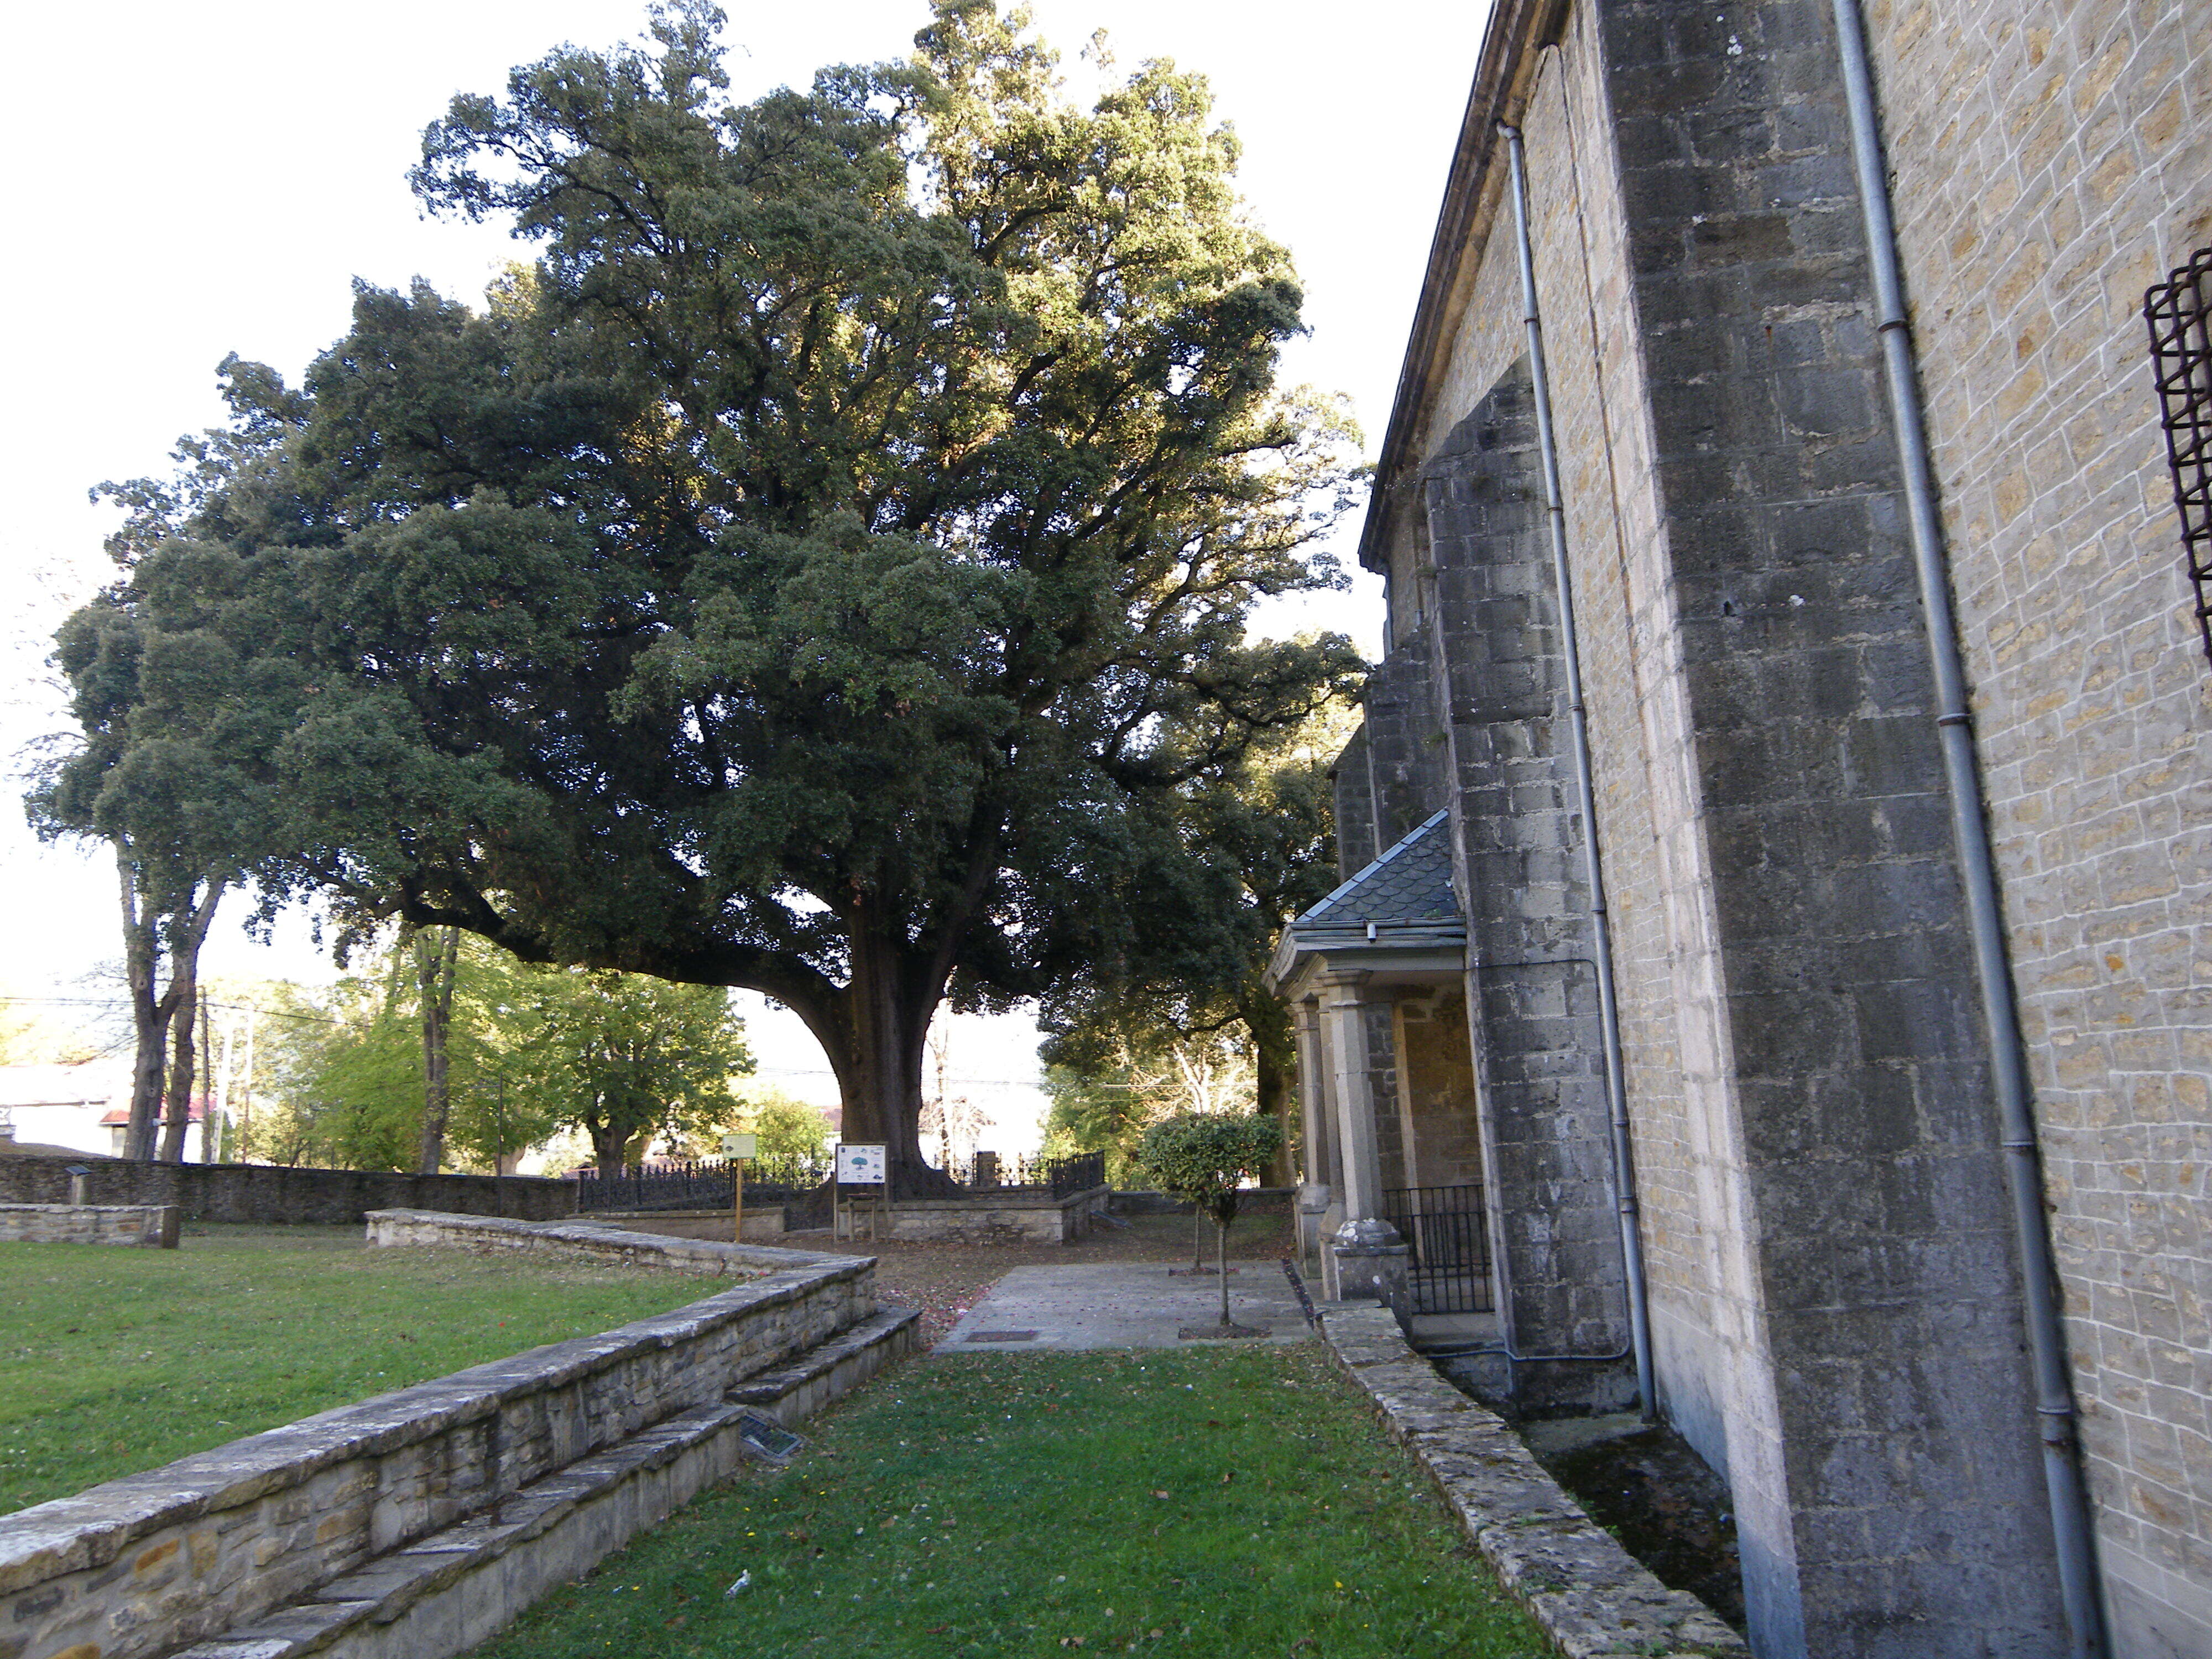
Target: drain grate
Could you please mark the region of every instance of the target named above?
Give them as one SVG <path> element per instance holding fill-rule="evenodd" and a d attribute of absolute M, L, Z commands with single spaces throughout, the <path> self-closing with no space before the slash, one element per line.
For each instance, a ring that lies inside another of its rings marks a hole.
<path fill-rule="evenodd" d="M 964 1340 L 970 1343 L 1006 1343 L 1035 1340 L 1040 1334 L 1035 1330 L 991 1330 L 970 1332 Z"/>

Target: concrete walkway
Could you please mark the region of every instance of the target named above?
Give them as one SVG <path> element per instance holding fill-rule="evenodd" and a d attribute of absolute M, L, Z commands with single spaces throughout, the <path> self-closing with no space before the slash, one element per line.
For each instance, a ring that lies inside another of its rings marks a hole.
<path fill-rule="evenodd" d="M 1219 1283 L 1212 1277 L 1171 1276 L 1165 1265 L 1126 1263 L 1017 1267 L 1010 1271 L 955 1324 L 934 1350 L 939 1353 L 1189 1346 L 1182 1330 L 1218 1328 Z M 1279 1263 L 1249 1261 L 1232 1264 L 1230 1280 L 1231 1316 L 1238 1325 L 1267 1331 L 1266 1341 L 1287 1342 L 1309 1340 L 1311 1334 L 1300 1304 Z"/>

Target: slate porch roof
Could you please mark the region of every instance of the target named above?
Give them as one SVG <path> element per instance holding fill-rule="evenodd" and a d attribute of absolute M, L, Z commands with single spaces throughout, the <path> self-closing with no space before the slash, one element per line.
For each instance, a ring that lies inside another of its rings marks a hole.
<path fill-rule="evenodd" d="M 1285 985 L 1307 958 L 1323 954 L 1347 967 L 1393 956 L 1462 948 L 1467 930 L 1452 884 L 1452 865 L 1447 811 L 1439 811 L 1291 922 L 1268 974 L 1276 986 Z"/>

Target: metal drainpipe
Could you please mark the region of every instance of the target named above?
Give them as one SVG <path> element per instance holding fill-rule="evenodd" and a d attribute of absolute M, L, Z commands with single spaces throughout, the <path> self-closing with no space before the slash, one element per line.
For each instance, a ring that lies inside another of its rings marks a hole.
<path fill-rule="evenodd" d="M 1639 1211 L 1626 1097 L 1621 1041 L 1605 885 L 1597 842 L 1593 769 L 1575 623 L 1562 495 L 1539 304 L 1534 279 L 1522 134 L 1516 128 L 1499 124 L 1508 146 L 1528 353 L 1570 712 L 1571 737 L 1592 922 L 1619 1231 L 1641 1412 L 1645 1421 L 1656 1420 L 1647 1289 L 1639 1230 Z M 1567 1359 L 1578 1356 L 1522 1356 L 1508 1353 L 1509 1359 Z"/>
<path fill-rule="evenodd" d="M 1944 551 L 1899 270 L 1870 68 L 1857 0 L 1832 0 L 1892 410 L 1939 709 L 1936 720 L 1970 922 L 1975 971 L 1990 1037 L 1990 1061 L 2000 1113 L 2006 1177 L 2020 1256 L 2047 1494 L 2058 1553 L 2062 1596 L 2076 1659 L 2094 1659 L 2106 1652 L 2089 1508 L 2075 1449 L 2075 1418 L 2045 1212 L 2038 1146 L 1984 812 L 1963 666 L 1948 592 Z"/>

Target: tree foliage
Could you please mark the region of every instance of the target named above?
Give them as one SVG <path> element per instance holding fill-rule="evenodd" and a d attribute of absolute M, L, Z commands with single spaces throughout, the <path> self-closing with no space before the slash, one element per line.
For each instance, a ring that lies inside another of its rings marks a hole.
<path fill-rule="evenodd" d="M 1134 1158 L 1137 1170 L 1161 1190 L 1191 1203 L 1215 1222 L 1217 1242 L 1217 1270 L 1220 1278 L 1220 1323 L 1231 1326 L 1225 1255 L 1227 1233 L 1239 1206 L 1239 1191 L 1244 1178 L 1260 1176 L 1284 1144 L 1280 1122 L 1262 1114 L 1192 1114 L 1165 1119 L 1146 1130 Z"/>
<path fill-rule="evenodd" d="M 1060 95 L 1050 52 L 982 0 L 943 0 L 905 62 L 823 70 L 809 87 L 731 106 L 713 37 L 720 15 L 696 1 L 655 12 L 650 46 L 595 53 L 568 48 L 511 75 L 503 97 L 463 96 L 427 131 L 415 188 L 435 212 L 509 216 L 538 252 L 475 310 L 429 290 L 357 290 L 351 328 L 294 392 L 256 367 L 228 365 L 234 428 L 187 448 L 182 486 L 125 485 L 125 580 L 70 625 L 62 655 L 74 678 L 127 657 L 138 665 L 122 703 L 170 710 L 237 784 L 222 842 L 272 902 L 313 890 L 349 925 L 460 926 L 526 958 L 756 989 L 793 1008 L 823 1044 L 844 1093 L 848 1134 L 890 1144 L 896 1180 L 915 1179 L 922 1042 L 941 998 L 982 1006 L 1037 994 L 1075 972 L 1098 924 L 1083 911 L 1152 856 L 1153 802 L 1216 776 L 1347 683 L 1358 664 L 1341 639 L 1254 644 L 1243 632 L 1254 601 L 1336 580 L 1308 545 L 1348 503 L 1353 433 L 1334 400 L 1274 390 L 1277 350 L 1301 325 L 1291 263 L 1239 208 L 1235 146 L 1197 76 L 1150 62 L 1081 109 Z"/>
<path fill-rule="evenodd" d="M 741 1110 L 730 1084 L 752 1067 L 739 1020 L 722 990 L 606 972 L 531 966 L 480 940 L 464 940 L 456 951 L 443 993 L 450 1000 L 446 1039 L 448 1147 L 487 1170 L 569 1128 L 586 1135 L 601 1169 L 617 1172 L 657 1136 L 699 1138 L 728 1127 Z M 426 990 L 415 939 L 398 939 L 375 952 L 366 972 L 349 975 L 285 1019 L 272 1058 L 276 1099 L 264 1115 L 260 1147 L 288 1162 L 392 1170 L 417 1167 L 428 1097 L 422 1002 Z"/>
<path fill-rule="evenodd" d="M 1091 912 L 1102 924 L 1091 946 L 1091 970 L 1055 985 L 1041 1001 L 1054 1123 L 1075 1146 L 1115 1152 L 1131 1145 L 1149 1122 L 1178 1112 L 1223 1110 L 1217 1091 L 1232 1077 L 1248 1085 L 1251 1103 L 1290 1130 L 1297 1058 L 1288 1012 L 1262 978 L 1286 923 L 1337 884 L 1329 768 L 1357 714 L 1352 704 L 1336 702 L 1251 744 L 1235 763 L 1149 802 L 1153 856 L 1126 868 L 1124 884 Z"/>

